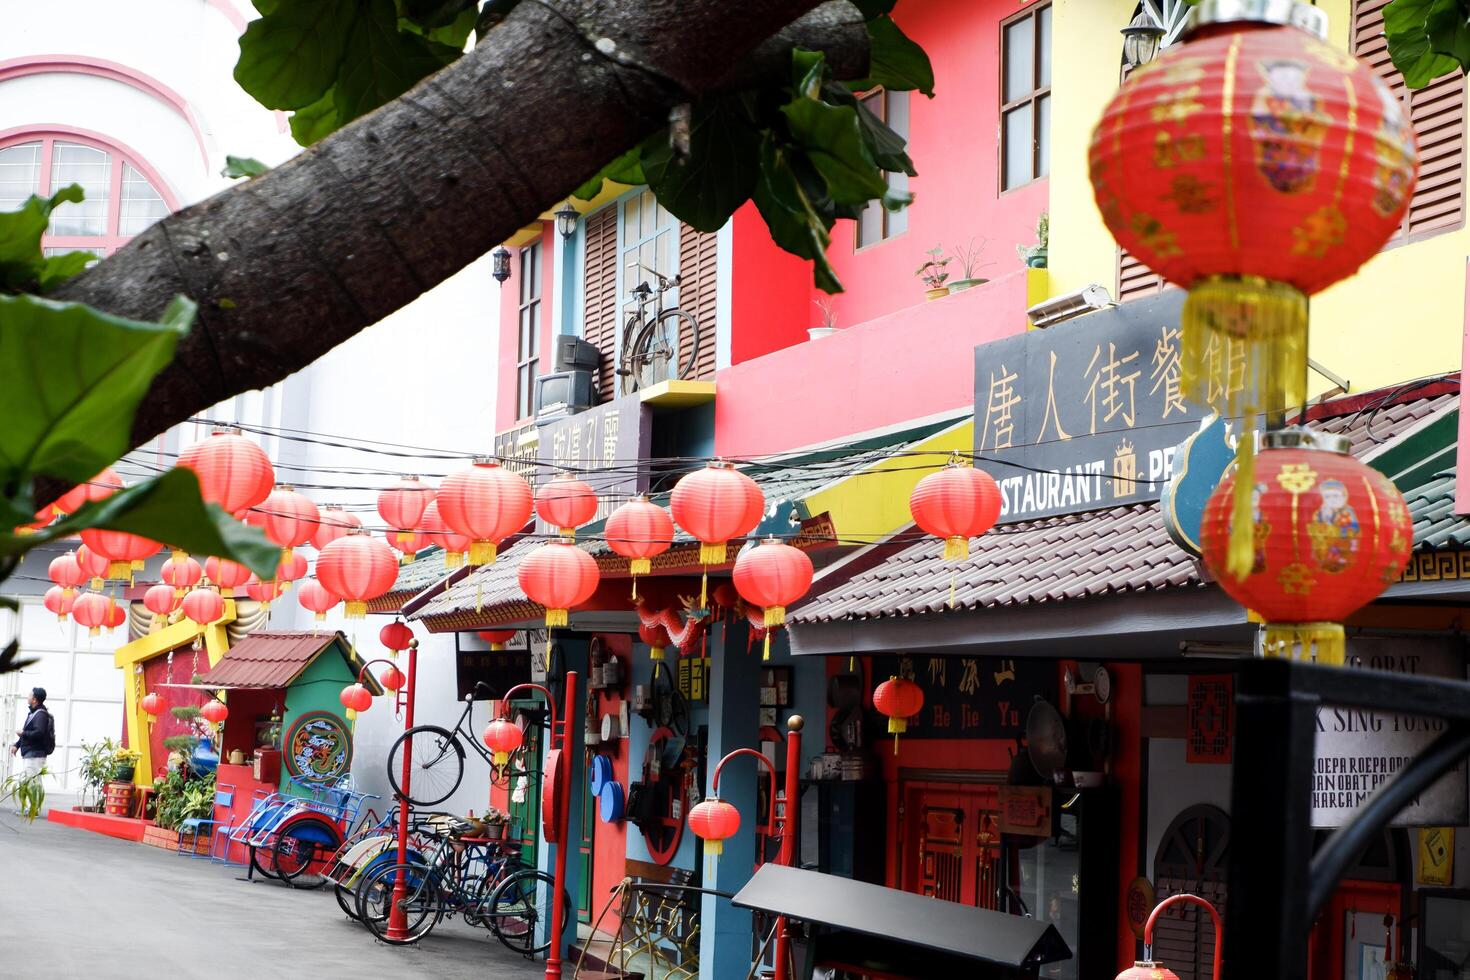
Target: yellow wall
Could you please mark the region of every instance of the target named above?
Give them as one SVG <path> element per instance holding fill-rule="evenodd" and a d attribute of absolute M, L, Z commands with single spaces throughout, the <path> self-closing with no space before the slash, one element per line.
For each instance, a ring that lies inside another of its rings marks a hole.
<path fill-rule="evenodd" d="M 1466 258 L 1470 251 L 1470 229 L 1462 228 L 1385 251 L 1364 266 L 1357 275 L 1312 298 L 1311 357 L 1350 381 L 1352 391 L 1366 391 L 1414 378 L 1460 369 L 1463 332 Z M 1054 0 L 1050 277 L 1052 294 L 1064 294 L 1096 281 L 1116 293 L 1116 246 L 1095 207 L 1087 174 L 1087 154 L 1092 128 L 1118 84 L 1121 48 L 1119 28 L 1129 22 L 1135 8 L 1135 0 Z M 1331 41 L 1347 50 L 1351 0 L 1323 0 L 1317 4 L 1329 13 Z M 1315 374 L 1309 379 L 1314 393 L 1328 384 Z"/>

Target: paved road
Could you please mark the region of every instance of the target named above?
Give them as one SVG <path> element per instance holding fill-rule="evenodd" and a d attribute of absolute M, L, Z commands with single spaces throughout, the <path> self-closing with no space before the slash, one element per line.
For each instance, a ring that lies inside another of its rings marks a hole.
<path fill-rule="evenodd" d="M 183 980 L 387 978 L 394 980 L 515 980 L 542 976 L 544 968 L 510 952 L 484 930 L 471 929 L 456 919 L 443 923 L 417 947 L 395 948 L 377 944 L 361 926 L 346 919 L 328 891 L 299 891 L 273 883 L 250 884 L 236 879 L 244 870 L 184 857 L 40 820 L 30 826 L 8 811 L 0 817 L 0 977 L 33 980 L 56 978 L 91 980 L 159 975 Z"/>

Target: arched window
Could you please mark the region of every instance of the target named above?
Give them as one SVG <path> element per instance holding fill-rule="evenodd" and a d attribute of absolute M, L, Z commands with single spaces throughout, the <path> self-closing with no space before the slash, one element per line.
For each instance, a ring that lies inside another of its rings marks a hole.
<path fill-rule="evenodd" d="M 147 166 L 120 148 L 88 136 L 66 133 L 36 133 L 14 136 L 0 143 L 0 211 L 16 211 L 31 194 L 46 196 L 73 182 L 82 186 L 86 198 L 80 204 L 66 203 L 55 210 L 42 241 L 43 251 L 49 255 L 72 250 L 89 250 L 100 257 L 110 254 L 173 209 L 173 203 L 160 183 L 149 175 Z"/>

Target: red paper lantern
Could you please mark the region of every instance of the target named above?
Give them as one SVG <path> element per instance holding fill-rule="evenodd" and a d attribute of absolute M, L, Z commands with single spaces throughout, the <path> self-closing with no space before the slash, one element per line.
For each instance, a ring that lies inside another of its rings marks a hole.
<path fill-rule="evenodd" d="M 503 650 L 507 644 L 515 637 L 517 630 L 484 630 L 477 633 L 479 637 L 489 643 L 492 650 Z"/>
<path fill-rule="evenodd" d="M 306 558 L 299 553 L 294 552 L 288 557 L 283 557 L 277 568 L 276 579 L 283 583 L 290 583 L 305 577 L 309 567 Z"/>
<path fill-rule="evenodd" d="M 1133 966 L 1119 974 L 1115 980 L 1179 980 L 1179 976 L 1161 964 L 1153 961 L 1136 961 Z"/>
<path fill-rule="evenodd" d="M 1002 501 L 1000 491 L 993 478 L 983 470 L 954 461 L 944 468 L 921 479 L 910 495 L 910 509 L 916 523 L 923 531 L 945 540 L 944 559 L 949 560 L 963 559 L 969 555 L 969 538 L 982 535 L 992 528 L 1000 516 Z"/>
<path fill-rule="evenodd" d="M 246 595 L 260 603 L 267 608 L 284 593 L 287 583 L 280 580 L 261 581 L 257 576 L 252 576 L 245 586 Z"/>
<path fill-rule="evenodd" d="M 123 487 L 122 480 L 112 468 L 108 467 L 89 481 L 71 488 L 52 505 L 56 512 L 63 514 L 73 514 L 86 503 L 100 501 Z"/>
<path fill-rule="evenodd" d="M 138 707 L 152 718 L 157 716 L 169 707 L 165 696 L 156 692 L 150 692 L 142 697 Z"/>
<path fill-rule="evenodd" d="M 204 564 L 204 572 L 210 582 L 224 589 L 233 589 L 245 585 L 251 578 L 253 574 L 248 567 L 231 560 L 208 556 Z"/>
<path fill-rule="evenodd" d="M 224 601 L 221 595 L 212 589 L 200 587 L 192 590 L 183 597 L 182 608 L 184 616 L 202 627 L 217 622 L 224 614 Z"/>
<path fill-rule="evenodd" d="M 650 661 L 657 661 L 665 660 L 665 649 L 673 644 L 667 630 L 660 624 L 645 625 L 640 624 L 638 634 L 641 641 L 650 647 Z"/>
<path fill-rule="evenodd" d="M 86 545 L 82 544 L 77 547 L 75 553 L 79 565 L 89 578 L 91 587 L 95 590 L 101 589 L 108 572 L 111 563 L 107 556 L 98 554 Z"/>
<path fill-rule="evenodd" d="M 1250 534 L 1236 537 L 1247 545 L 1243 554 L 1232 552 L 1232 514 L 1237 474 L 1227 474 L 1208 500 L 1201 528 L 1202 559 L 1227 594 L 1266 620 L 1265 655 L 1340 664 L 1344 661 L 1344 633 L 1340 622 L 1398 580 L 1411 555 L 1413 522 L 1400 492 L 1385 476 L 1347 454 L 1347 439 L 1294 428 L 1268 433 L 1258 457 L 1249 499 Z"/>
<path fill-rule="evenodd" d="M 670 508 L 674 521 L 701 542 L 700 560 L 703 565 L 724 564 L 727 554 L 727 541 L 745 536 L 758 525 L 764 508 L 764 496 L 753 480 L 727 462 L 715 459 L 703 469 L 682 476 L 671 493 Z"/>
<path fill-rule="evenodd" d="M 48 576 L 53 583 L 59 586 L 69 594 L 87 581 L 87 575 L 78 562 L 74 551 L 69 551 L 64 554 L 53 559 L 48 566 Z"/>
<path fill-rule="evenodd" d="M 397 579 L 398 564 L 390 548 L 382 541 L 363 533 L 354 533 L 333 541 L 323 549 L 317 561 L 317 577 L 328 591 L 345 599 L 345 618 L 364 618 L 367 602 L 389 592 Z"/>
<path fill-rule="evenodd" d="M 177 597 L 182 598 L 184 592 L 196 585 L 203 577 L 203 569 L 194 558 L 174 556 L 165 561 L 160 571 L 161 581 L 173 587 Z"/>
<path fill-rule="evenodd" d="M 491 751 L 494 765 L 501 768 L 506 765 L 510 756 L 520 749 L 523 742 L 523 734 L 519 726 L 506 719 L 497 719 L 490 722 L 482 733 L 482 740 Z"/>
<path fill-rule="evenodd" d="M 199 708 L 199 714 L 208 722 L 215 725 L 223 724 L 229 714 L 227 706 L 215 697 Z"/>
<path fill-rule="evenodd" d="M 110 603 L 104 625 L 109 630 L 120 627 L 127 621 L 127 612 L 125 608 L 114 599 Z"/>
<path fill-rule="evenodd" d="M 417 531 L 388 531 L 385 536 L 386 542 L 394 549 L 400 552 L 404 563 L 414 560 L 418 552 L 429 546 L 430 542 L 428 535 Z"/>
<path fill-rule="evenodd" d="M 274 469 L 260 446 L 241 435 L 237 429 L 221 428 L 213 431 L 208 438 L 185 449 L 178 459 L 178 466 L 192 470 L 198 478 L 202 497 L 206 501 L 216 504 L 232 515 L 260 504 L 270 495 L 274 481 Z"/>
<path fill-rule="evenodd" d="M 810 587 L 814 573 L 812 561 L 806 553 L 771 536 L 755 547 L 746 550 L 739 555 L 733 569 L 732 578 L 737 591 L 747 601 L 763 608 L 765 628 L 783 625 L 785 621 L 785 607 L 801 598 Z"/>
<path fill-rule="evenodd" d="M 1123 247 L 1163 277 L 1190 290 L 1181 317 L 1180 361 L 1183 395 L 1233 418 L 1305 400 L 1308 296 L 1353 273 L 1396 232 L 1413 192 L 1417 168 L 1411 124 L 1399 100 L 1368 66 L 1325 41 L 1326 15 L 1301 4 L 1260 5 L 1265 17 L 1218 23 L 1202 7 L 1192 30 L 1121 84 L 1095 129 L 1090 150 L 1090 174 L 1097 204 L 1110 231 Z M 1242 440 L 1242 465 L 1246 465 L 1251 441 Z"/>
<path fill-rule="evenodd" d="M 535 495 L 535 511 L 548 524 L 556 528 L 562 537 L 574 539 L 576 528 L 592 520 L 596 515 L 599 502 L 596 492 L 590 485 L 568 473 L 563 472 L 556 475 L 551 481 L 539 488 Z"/>
<path fill-rule="evenodd" d="M 96 636 L 107 623 L 113 603 L 107 596 L 95 591 L 89 591 L 77 596 L 71 608 L 71 615 L 78 625 L 88 628 L 90 635 Z"/>
<path fill-rule="evenodd" d="M 404 622 L 396 620 L 383 626 L 380 631 L 379 638 L 384 647 L 394 651 L 400 651 L 407 650 L 414 638 L 413 630 Z"/>
<path fill-rule="evenodd" d="M 377 499 L 377 510 L 388 526 L 398 532 L 409 532 L 419 527 L 426 509 L 435 499 L 436 491 L 422 482 L 418 476 L 405 476 L 390 487 L 380 492 Z M 390 545 L 394 543 L 395 534 L 391 531 L 388 536 Z M 415 549 L 399 549 L 407 551 Z"/>
<path fill-rule="evenodd" d="M 470 537 L 469 564 L 479 565 L 494 562 L 498 542 L 522 529 L 532 514 L 533 495 L 530 487 L 523 478 L 504 469 L 488 458 L 478 456 L 472 466 L 452 474 L 442 482 L 437 499 L 441 517 L 454 532 Z"/>
<path fill-rule="evenodd" d="M 317 549 L 322 549 L 335 540 L 362 526 L 361 519 L 354 514 L 349 513 L 336 506 L 327 505 L 319 511 L 318 522 L 313 533 L 312 542 Z"/>
<path fill-rule="evenodd" d="M 316 578 L 308 578 L 301 582 L 296 591 L 297 600 L 303 608 L 314 613 L 314 620 L 321 621 L 325 619 L 327 613 L 341 601 L 341 597 L 330 592 Z"/>
<path fill-rule="evenodd" d="M 430 501 L 424 512 L 420 524 L 428 540 L 442 548 L 444 552 L 444 568 L 457 568 L 463 565 L 472 542 L 468 536 L 454 533 L 440 515 L 438 500 Z"/>
<path fill-rule="evenodd" d="M 74 592 L 66 590 L 57 584 L 47 590 L 43 598 L 43 605 L 46 610 L 57 616 L 58 622 L 64 622 L 72 611 L 77 597 Z"/>
<path fill-rule="evenodd" d="M 738 809 L 732 804 L 717 797 L 712 796 L 693 807 L 689 812 L 688 823 L 690 830 L 705 842 L 705 854 L 717 857 L 721 854 L 724 840 L 734 836 L 738 832 L 741 821 Z"/>
<path fill-rule="evenodd" d="M 394 666 L 390 665 L 379 677 L 380 684 L 388 691 L 395 692 L 404 686 L 406 679 L 404 673 Z"/>
<path fill-rule="evenodd" d="M 629 570 L 634 579 L 634 597 L 636 600 L 636 576 L 651 572 L 651 559 L 668 550 L 673 542 L 674 528 L 672 519 L 665 509 L 653 504 L 645 497 L 640 496 L 618 508 L 608 517 L 605 528 L 606 543 L 614 552 L 629 559 Z"/>
<path fill-rule="evenodd" d="M 355 683 L 343 689 L 339 697 L 342 704 L 350 711 L 361 713 L 372 707 L 373 697 L 371 690 L 359 683 Z"/>
<path fill-rule="evenodd" d="M 153 624 L 156 628 L 170 615 L 179 608 L 181 600 L 176 594 L 174 589 L 166 584 L 155 584 L 145 591 L 143 599 L 144 606 L 153 614 Z"/>
<path fill-rule="evenodd" d="M 599 584 L 600 574 L 596 561 L 589 554 L 570 542 L 563 540 L 542 545 L 527 555 L 518 568 L 518 582 L 524 593 L 533 601 L 546 607 L 546 625 L 550 628 L 568 625 L 569 610 L 589 599 Z"/>
<path fill-rule="evenodd" d="M 318 529 L 320 517 L 318 509 L 312 501 L 289 486 L 281 485 L 272 490 L 264 502 L 250 510 L 246 517 L 246 523 L 260 528 L 269 540 L 283 548 L 283 559 L 290 560 L 294 548 L 312 541 Z"/>
<path fill-rule="evenodd" d="M 122 531 L 89 528 L 81 531 L 80 536 L 83 542 L 93 553 L 110 559 L 105 577 L 119 580 L 132 578 L 133 571 L 142 569 L 144 560 L 158 552 L 161 546 L 158 542 Z"/>
<path fill-rule="evenodd" d="M 915 683 L 905 678 L 894 676 L 878 686 L 873 693 L 873 703 L 875 708 L 888 718 L 888 732 L 894 735 L 894 754 L 898 753 L 898 736 L 907 730 L 908 719 L 919 714 L 924 706 L 924 691 Z"/>

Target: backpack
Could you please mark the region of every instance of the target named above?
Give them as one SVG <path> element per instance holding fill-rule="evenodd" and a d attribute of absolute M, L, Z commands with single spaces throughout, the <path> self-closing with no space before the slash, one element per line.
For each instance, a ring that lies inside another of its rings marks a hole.
<path fill-rule="evenodd" d="M 56 747 L 56 738 L 54 718 L 48 709 L 41 709 L 45 712 L 46 718 L 46 727 L 42 737 L 42 746 L 47 757 L 54 752 Z"/>

